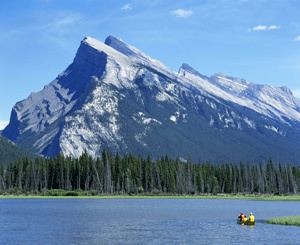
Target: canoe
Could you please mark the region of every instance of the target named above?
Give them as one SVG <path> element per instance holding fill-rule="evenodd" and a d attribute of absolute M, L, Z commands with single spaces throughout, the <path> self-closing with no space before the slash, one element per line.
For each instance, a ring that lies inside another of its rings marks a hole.
<path fill-rule="evenodd" d="M 244 225 L 255 225 L 255 221 L 251 221 L 247 220 L 248 221 L 243 221 L 237 220 L 237 224 Z"/>

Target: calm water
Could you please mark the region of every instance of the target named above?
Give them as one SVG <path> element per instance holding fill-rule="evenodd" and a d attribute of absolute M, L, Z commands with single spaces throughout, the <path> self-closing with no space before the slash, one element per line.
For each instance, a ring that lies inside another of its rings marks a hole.
<path fill-rule="evenodd" d="M 262 220 L 276 216 L 293 215 L 300 214 L 300 202 L 270 202 L 237 200 L 183 199 L 58 199 L 10 199 L 8 200 L 0 200 L 0 244 L 219 244 L 239 244 L 243 243 L 259 245 L 264 244 L 300 244 L 300 227 L 277 226 L 264 224 Z M 241 210 L 254 212 L 258 222 L 255 227 L 241 226 L 236 224 L 235 218 Z"/>

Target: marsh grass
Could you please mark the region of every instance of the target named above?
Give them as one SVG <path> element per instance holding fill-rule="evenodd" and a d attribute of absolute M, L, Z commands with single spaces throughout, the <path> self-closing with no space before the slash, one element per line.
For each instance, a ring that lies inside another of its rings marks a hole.
<path fill-rule="evenodd" d="M 270 224 L 281 225 L 285 225 L 300 226 L 300 216 L 288 216 L 286 217 L 278 217 L 267 220 L 267 223 Z"/>
<path fill-rule="evenodd" d="M 116 198 L 123 199 L 121 198 L 140 199 L 138 198 L 147 199 L 241 199 L 257 201 L 300 201 L 300 195 L 279 195 L 245 194 L 219 194 L 211 195 L 207 194 L 199 195 L 180 195 L 161 193 L 162 194 L 144 193 L 133 195 L 115 194 L 113 195 L 101 194 L 96 191 L 89 191 L 75 190 L 71 191 L 56 189 L 51 190 L 46 190 L 41 192 L 33 193 L 30 192 L 26 193 L 14 192 L 0 193 L 0 199 L 3 198 L 95 198 L 112 199 Z"/>

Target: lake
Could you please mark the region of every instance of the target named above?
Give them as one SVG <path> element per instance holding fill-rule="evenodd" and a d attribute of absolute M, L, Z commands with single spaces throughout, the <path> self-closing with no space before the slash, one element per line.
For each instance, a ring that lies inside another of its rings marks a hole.
<path fill-rule="evenodd" d="M 277 216 L 300 215 L 300 202 L 286 202 L 210 199 L 1 199 L 0 204 L 0 244 L 140 244 L 239 244 L 243 243 L 254 244 L 281 244 L 300 244 L 300 227 L 277 226 L 265 224 L 263 220 Z M 240 211 L 252 211 L 255 215 L 257 222 L 255 227 L 236 225 L 236 218 Z"/>

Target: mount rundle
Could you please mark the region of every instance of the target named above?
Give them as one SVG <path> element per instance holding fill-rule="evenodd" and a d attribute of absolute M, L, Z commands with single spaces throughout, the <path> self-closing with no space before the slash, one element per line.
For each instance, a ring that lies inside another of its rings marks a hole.
<path fill-rule="evenodd" d="M 219 74 L 208 77 L 203 75 L 187 64 L 183 64 L 177 73 L 169 70 L 160 62 L 149 57 L 134 47 L 110 35 L 103 43 L 89 36 L 83 39 L 72 64 L 53 81 L 39 92 L 33 93 L 26 99 L 17 103 L 12 110 L 9 124 L 1 134 L 7 138 L 24 147 L 46 156 L 54 156 L 61 152 L 66 155 L 78 156 L 85 151 L 94 156 L 100 155 L 103 149 L 109 149 L 114 152 L 136 154 L 155 157 L 167 154 L 172 157 L 179 157 L 196 161 L 232 162 L 245 161 L 262 161 L 270 158 L 283 162 L 300 162 L 300 101 L 296 99 L 288 88 L 254 84 L 244 80 Z"/>

